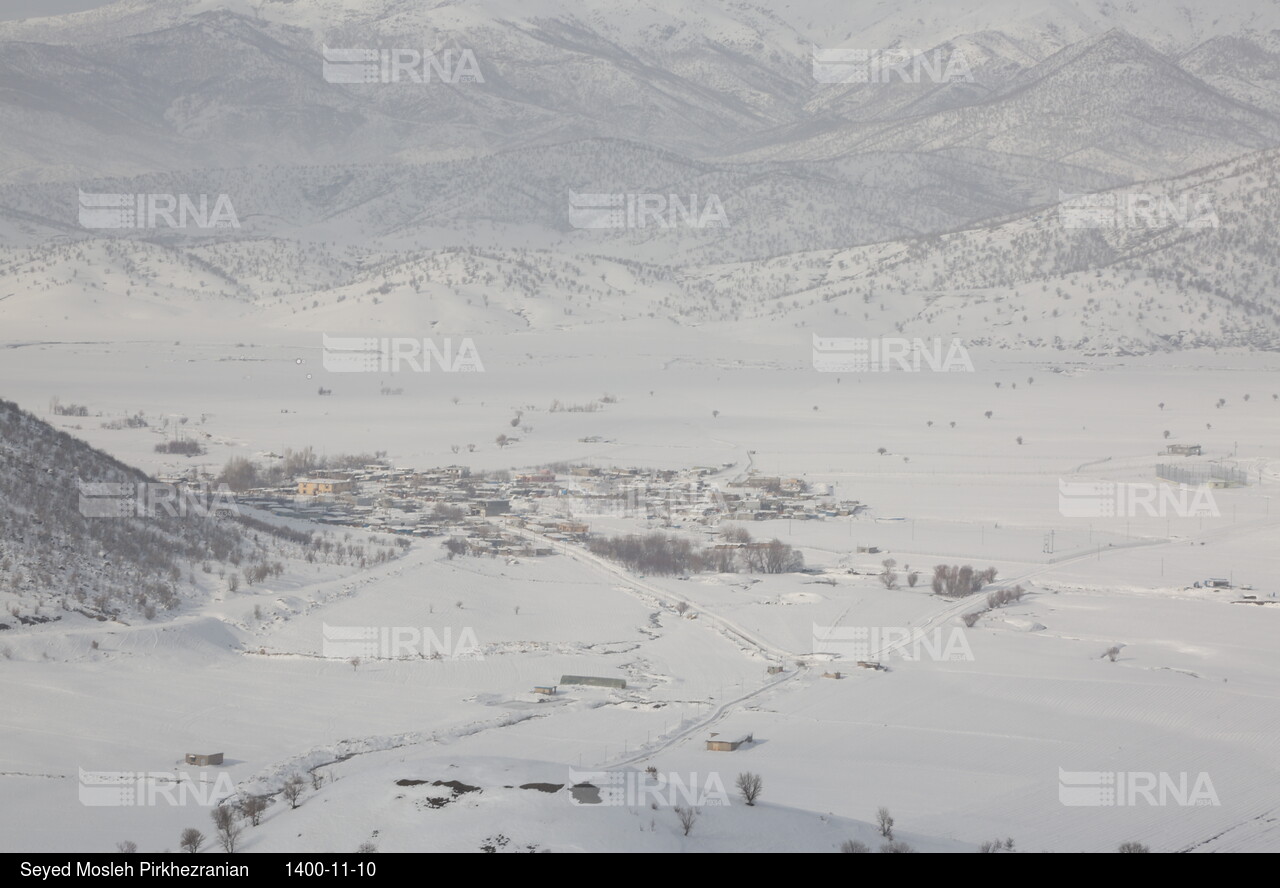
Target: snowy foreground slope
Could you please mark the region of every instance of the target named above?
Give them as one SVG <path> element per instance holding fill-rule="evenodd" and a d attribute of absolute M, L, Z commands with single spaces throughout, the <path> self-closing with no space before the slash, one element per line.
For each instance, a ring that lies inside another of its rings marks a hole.
<path fill-rule="evenodd" d="M 301 572 L 127 626 L 78 618 L 0 632 L 0 780 L 9 803 L 0 814 L 4 850 L 108 849 L 128 838 L 145 851 L 175 848 L 181 827 L 211 828 L 204 806 L 88 807 L 78 801 L 78 769 L 175 771 L 185 752 L 226 751 L 225 773 L 238 792 L 275 794 L 261 825 L 245 832 L 243 850 L 456 850 L 835 850 L 848 838 L 877 847 L 876 808 L 891 809 L 897 838 L 922 851 L 966 850 L 1007 835 L 1024 851 L 1108 851 L 1129 840 L 1160 850 L 1280 850 L 1276 813 L 1280 607 L 1241 603 L 1241 591 L 1190 588 L 1205 576 L 1228 577 L 1264 602 L 1279 590 L 1278 512 L 1271 513 L 1280 425 L 1275 364 L 1265 355 L 1197 354 L 1093 363 L 974 354 L 975 373 L 826 374 L 811 369 L 806 335 L 789 351 L 671 339 L 659 359 L 604 337 L 571 358 L 530 337 L 531 361 L 507 362 L 526 348 L 513 336 L 480 374 L 399 374 L 404 396 L 378 398 L 374 379 L 344 377 L 323 400 L 290 349 L 264 348 L 255 364 L 156 361 L 171 346 L 101 346 L 94 379 L 71 371 L 62 345 L 7 349 L 0 356 L 10 399 L 148 472 L 172 471 L 176 458 L 153 453 L 151 431 L 102 429 L 98 418 L 49 417 L 43 408 L 54 395 L 105 411 L 203 414 L 211 469 L 229 457 L 322 443 L 332 453 L 387 448 L 397 466 L 451 463 L 450 443 L 477 441 L 470 465 L 489 469 L 569 458 L 597 465 L 726 465 L 803 477 L 870 506 L 859 518 L 754 523 L 753 536 L 791 541 L 821 574 L 636 577 L 571 545 L 544 559 L 445 558 L 436 540 L 415 541 L 406 556 L 349 577 Z M 1201 443 L 1207 456 L 1247 470 L 1250 486 L 1216 492 L 1217 517 L 1066 518 L 1059 512 L 1059 479 L 1148 482 L 1166 442 Z M 604 769 L 647 769 L 728 790 L 728 806 L 705 805 L 687 837 L 671 805 L 577 805 L 569 787 Z M 1059 771 L 1208 774 L 1218 804 L 1081 807 L 1062 804 Z M 345 661 L 321 656 L 326 626 L 410 626 L 473 633 L 484 658 Z M 878 652 L 890 671 L 867 670 L 823 652 L 814 627 L 905 627 L 961 633 L 972 659 L 903 658 L 903 649 Z M 954 602 L 929 595 L 927 576 L 938 562 L 997 567 L 997 587 L 1024 586 L 1024 599 L 963 624 L 983 596 Z M 626 690 L 562 686 L 554 698 L 531 693 L 567 673 L 625 678 Z M 885 556 L 927 575 L 918 587 L 886 590 L 875 577 Z M 292 810 L 277 792 L 291 773 L 327 778 Z M 585 401 L 604 390 L 618 397 L 597 414 L 548 413 L 550 400 Z M 491 442 L 517 405 L 533 430 L 505 451 Z M 761 800 L 747 808 L 732 787 L 743 770 L 764 778 Z M 709 732 L 755 737 L 733 753 L 706 750 Z M 600 531 L 644 530 L 644 520 L 582 516 Z M 243 388 L 226 387 L 222 367 L 245 376 Z"/>

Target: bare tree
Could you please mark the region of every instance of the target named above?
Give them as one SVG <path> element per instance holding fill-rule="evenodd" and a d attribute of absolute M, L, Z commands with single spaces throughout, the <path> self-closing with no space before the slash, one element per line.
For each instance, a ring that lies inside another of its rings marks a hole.
<path fill-rule="evenodd" d="M 688 836 L 692 830 L 698 815 L 697 809 L 689 807 L 676 806 L 674 809 L 680 821 L 681 826 L 683 830 L 683 835 Z"/>
<path fill-rule="evenodd" d="M 448 553 L 447 557 L 451 559 L 458 555 L 464 554 L 467 550 L 467 544 L 465 538 L 451 536 L 444 541 L 443 546 Z"/>
<path fill-rule="evenodd" d="M 262 815 L 265 811 L 267 807 L 267 799 L 262 796 L 247 796 L 240 804 L 240 809 L 243 816 L 250 821 L 251 825 L 256 827 L 260 824 Z"/>
<path fill-rule="evenodd" d="M 1124 842 L 1117 849 L 1118 853 L 1150 853 L 1149 847 L 1137 842 Z"/>
<path fill-rule="evenodd" d="M 1003 840 L 997 839 L 982 843 L 979 848 L 979 853 L 1010 853 L 1014 851 L 1014 843 L 1012 838 L 1007 838 Z"/>
<path fill-rule="evenodd" d="M 304 787 L 304 781 L 299 775 L 295 774 L 286 779 L 281 790 L 283 796 L 290 804 L 291 809 L 296 809 L 299 805 L 299 800 L 302 794 Z"/>
<path fill-rule="evenodd" d="M 898 582 L 898 577 L 897 573 L 894 569 L 897 563 L 895 558 L 887 558 L 882 561 L 883 570 L 878 577 L 886 588 L 892 590 L 897 588 Z"/>
<path fill-rule="evenodd" d="M 211 816 L 216 830 L 218 841 L 226 853 L 234 853 L 243 827 L 236 818 L 233 809 L 229 806 L 220 805 L 211 811 Z"/>
<path fill-rule="evenodd" d="M 736 786 L 748 806 L 754 806 L 756 800 L 759 796 L 762 789 L 762 780 L 759 775 L 749 772 L 744 772 L 737 775 Z"/>
<path fill-rule="evenodd" d="M 892 841 L 894 820 L 887 808 L 882 806 L 877 810 L 877 822 L 880 833 L 883 837 Z"/>
<path fill-rule="evenodd" d="M 983 570 L 976 571 L 970 566 L 950 565 L 940 564 L 935 566 L 931 585 L 934 593 L 952 597 L 963 597 L 977 592 L 986 584 L 994 582 L 998 571 L 993 567 Z"/>
<path fill-rule="evenodd" d="M 773 574 L 798 571 L 803 568 L 803 556 L 791 546 L 775 538 L 764 547 L 763 554 L 763 572 Z"/>
<path fill-rule="evenodd" d="M 868 853 L 870 849 L 866 844 L 860 841 L 852 840 L 847 840 L 841 843 L 840 848 L 840 853 Z"/>
<path fill-rule="evenodd" d="M 879 849 L 879 853 L 915 853 L 914 849 L 907 843 L 898 841 L 889 841 L 881 845 Z"/>
<path fill-rule="evenodd" d="M 310 774 L 312 789 L 315 790 L 319 790 L 324 782 L 324 775 L 317 770 L 312 770 Z"/>
<path fill-rule="evenodd" d="M 378 848 L 371 842 L 366 841 L 358 847 L 356 853 L 365 854 L 376 853 Z"/>
<path fill-rule="evenodd" d="M 202 846 L 205 840 L 205 836 L 197 828 L 185 828 L 181 834 L 179 843 L 181 848 L 189 853 L 197 853 Z"/>
<path fill-rule="evenodd" d="M 129 840 L 125 840 L 117 843 L 117 850 L 122 853 L 137 853 L 137 844 Z"/>

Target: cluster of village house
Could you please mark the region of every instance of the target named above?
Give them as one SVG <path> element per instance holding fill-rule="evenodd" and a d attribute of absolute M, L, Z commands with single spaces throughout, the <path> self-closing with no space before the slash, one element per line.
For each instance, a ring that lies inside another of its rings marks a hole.
<path fill-rule="evenodd" d="M 590 534 L 590 525 L 576 516 L 626 516 L 655 520 L 665 525 L 714 524 L 723 519 L 746 521 L 775 518 L 810 519 L 856 514 L 863 508 L 858 502 L 836 501 L 828 488 L 814 490 L 802 480 L 750 473 L 721 487 L 708 477 L 731 469 L 733 465 L 673 470 L 578 467 L 559 473 L 545 468 L 523 473 L 472 474 L 467 466 L 453 465 L 423 471 L 370 464 L 356 471 L 318 471 L 278 488 L 253 489 L 237 496 L 237 502 L 285 517 L 421 537 L 443 535 L 463 537 L 471 553 L 534 556 L 552 553 L 551 541 L 583 541 Z M 541 539 L 536 542 L 518 529 L 534 532 Z"/>

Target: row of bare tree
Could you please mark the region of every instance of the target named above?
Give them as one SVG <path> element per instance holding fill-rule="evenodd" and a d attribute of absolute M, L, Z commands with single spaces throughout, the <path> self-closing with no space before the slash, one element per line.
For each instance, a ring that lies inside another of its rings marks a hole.
<path fill-rule="evenodd" d="M 744 529 L 725 536 L 728 541 L 707 549 L 696 548 L 689 540 L 659 532 L 594 538 L 587 545 L 592 553 L 620 563 L 636 572 L 657 575 L 705 572 L 735 573 L 740 572 L 776 574 L 800 571 L 804 566 L 803 555 L 799 550 L 777 539 L 766 542 L 754 542 Z"/>

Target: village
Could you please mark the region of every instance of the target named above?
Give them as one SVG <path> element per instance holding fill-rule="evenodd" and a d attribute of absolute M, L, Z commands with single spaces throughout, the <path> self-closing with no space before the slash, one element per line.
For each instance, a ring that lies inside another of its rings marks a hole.
<path fill-rule="evenodd" d="M 237 505 L 265 510 L 279 517 L 416 537 L 448 536 L 459 541 L 459 554 L 536 557 L 553 554 L 554 543 L 585 543 L 592 529 L 583 517 L 633 518 L 652 528 L 715 527 L 723 520 L 752 521 L 775 519 L 812 520 L 860 514 L 866 507 L 855 501 L 837 501 L 828 485 L 815 488 L 800 479 L 768 476 L 753 471 L 721 485 L 712 477 L 733 471 L 734 463 L 718 467 L 698 466 L 683 470 L 573 466 L 562 472 L 545 466 L 522 472 L 472 472 L 468 466 L 451 465 L 424 470 L 371 463 L 353 471 L 317 470 L 277 487 L 251 489 L 235 495 Z"/>

